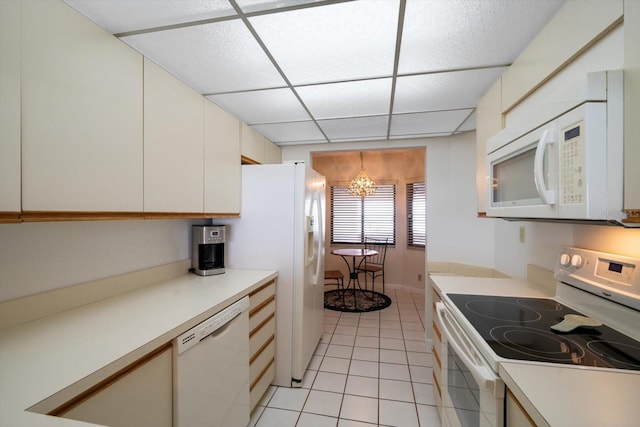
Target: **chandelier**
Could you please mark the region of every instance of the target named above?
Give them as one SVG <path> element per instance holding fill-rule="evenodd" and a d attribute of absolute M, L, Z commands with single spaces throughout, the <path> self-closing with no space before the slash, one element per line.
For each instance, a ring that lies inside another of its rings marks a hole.
<path fill-rule="evenodd" d="M 360 151 L 361 169 L 358 175 L 351 180 L 347 188 L 348 192 L 352 195 L 362 197 L 369 196 L 375 193 L 376 189 L 376 185 L 374 181 L 370 178 L 368 176 L 363 166 L 363 155 Z"/>

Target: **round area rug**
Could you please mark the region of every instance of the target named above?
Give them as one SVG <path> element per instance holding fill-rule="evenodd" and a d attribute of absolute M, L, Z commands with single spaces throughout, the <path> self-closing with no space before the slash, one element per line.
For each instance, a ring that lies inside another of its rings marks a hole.
<path fill-rule="evenodd" d="M 373 291 L 355 290 L 339 290 L 337 289 L 324 292 L 324 307 L 331 310 L 347 312 L 364 312 L 380 310 L 387 307 L 391 304 L 391 300 L 387 295 Z"/>

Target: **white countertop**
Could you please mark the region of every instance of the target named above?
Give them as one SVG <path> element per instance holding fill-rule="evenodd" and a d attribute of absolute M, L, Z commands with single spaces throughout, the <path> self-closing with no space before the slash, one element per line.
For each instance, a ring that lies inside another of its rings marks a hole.
<path fill-rule="evenodd" d="M 539 427 L 603 427 L 637 427 L 640 422 L 640 406 L 637 401 L 640 390 L 640 375 L 617 371 L 562 367 L 558 365 L 535 365 L 523 363 L 500 363 L 499 374 L 507 386 Z"/>
<path fill-rule="evenodd" d="M 640 418 L 640 405 L 637 400 L 640 390 L 640 374 L 629 371 L 593 369 L 560 365 L 514 361 L 499 362 L 499 375 L 532 418 L 539 426 L 562 427 L 630 427 L 638 425 Z M 521 279 L 499 278 L 477 278 L 432 275 L 431 279 L 440 294 L 455 293 L 533 297 L 552 297 L 549 292 L 531 282 Z"/>
<path fill-rule="evenodd" d="M 224 274 L 205 277 L 189 274 L 11 328 L 0 332 L 0 425 L 4 427 L 43 426 L 86 426 L 91 424 L 39 414 L 25 410 L 55 394 L 47 405 L 61 404 L 169 341 L 277 276 L 277 272 L 260 270 L 239 270 L 227 269 Z"/>

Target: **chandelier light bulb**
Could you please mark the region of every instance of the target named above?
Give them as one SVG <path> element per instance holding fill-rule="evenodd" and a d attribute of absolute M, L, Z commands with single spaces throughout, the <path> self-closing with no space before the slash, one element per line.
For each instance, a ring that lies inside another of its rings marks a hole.
<path fill-rule="evenodd" d="M 376 183 L 370 178 L 368 176 L 363 166 L 363 156 L 361 151 L 360 155 L 361 163 L 361 169 L 358 175 L 351 180 L 347 188 L 347 190 L 351 195 L 361 197 L 369 196 L 375 193 L 376 189 Z"/>

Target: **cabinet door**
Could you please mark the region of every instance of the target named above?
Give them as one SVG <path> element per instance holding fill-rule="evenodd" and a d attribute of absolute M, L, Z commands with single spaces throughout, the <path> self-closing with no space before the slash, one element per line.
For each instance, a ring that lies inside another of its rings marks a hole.
<path fill-rule="evenodd" d="M 265 160 L 265 138 L 256 131 L 244 123 L 242 123 L 241 130 L 241 143 L 242 155 L 254 162 L 262 164 Z"/>
<path fill-rule="evenodd" d="M 124 373 L 120 378 L 102 388 L 64 414 L 63 417 L 113 427 L 171 427 L 173 422 L 172 367 L 172 351 L 170 346 L 167 349 L 128 372 Z"/>
<path fill-rule="evenodd" d="M 240 121 L 227 113 L 209 101 L 205 100 L 204 105 L 204 213 L 209 214 L 239 213 L 241 198 Z"/>
<path fill-rule="evenodd" d="M 270 141 L 264 137 L 265 150 L 264 163 L 267 164 L 278 164 L 282 163 L 282 155 L 281 148 Z"/>
<path fill-rule="evenodd" d="M 536 425 L 526 412 L 519 402 L 508 389 L 505 399 L 505 408 L 506 416 L 505 423 L 507 427 L 536 427 Z"/>
<path fill-rule="evenodd" d="M 20 153 L 20 3 L 1 1 L 0 6 L 0 160 L 0 214 L 10 212 L 17 213 L 21 210 Z M 0 222 L 5 216 L 1 215 Z M 12 216 L 17 220 L 17 215 Z"/>
<path fill-rule="evenodd" d="M 203 201 L 203 155 L 204 147 L 203 124 L 203 110 L 204 98 L 145 57 L 144 64 L 144 212 L 204 212 Z"/>
<path fill-rule="evenodd" d="M 477 208 L 479 213 L 486 213 L 487 203 L 487 192 L 488 190 L 486 180 L 488 173 L 486 169 L 486 140 L 502 130 L 501 85 L 501 79 L 499 79 L 480 100 L 477 107 L 476 146 L 476 175 L 477 197 Z"/>
<path fill-rule="evenodd" d="M 624 100 L 625 115 L 624 126 L 625 143 L 624 150 L 625 155 L 624 168 L 624 208 L 629 210 L 628 215 L 635 223 L 640 223 L 640 167 L 640 123 L 638 119 L 640 112 L 640 64 L 640 50 L 637 45 L 640 38 L 640 3 L 627 0 L 624 4 L 624 61 L 625 65 L 624 78 L 624 89 L 625 93 Z"/>
<path fill-rule="evenodd" d="M 132 49 L 62 2 L 43 0 L 20 2 L 22 9 L 21 36 L 22 50 L 22 209 L 44 211 L 142 211 L 142 158 L 142 56 Z"/>

